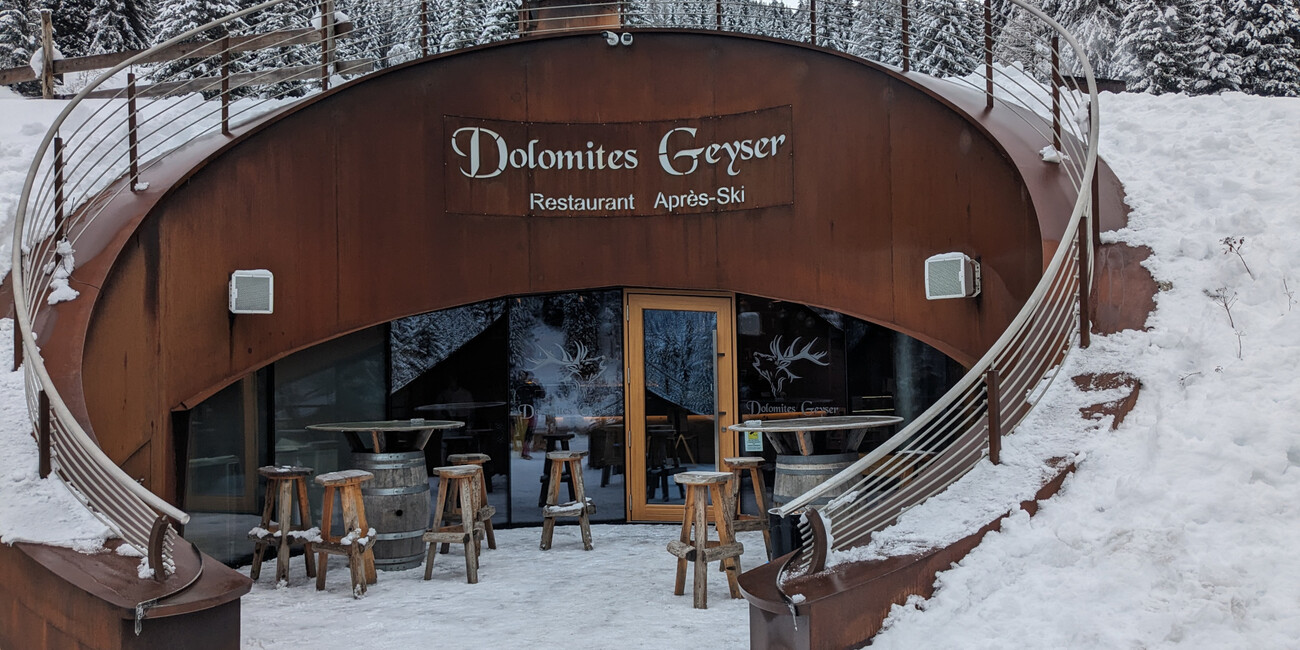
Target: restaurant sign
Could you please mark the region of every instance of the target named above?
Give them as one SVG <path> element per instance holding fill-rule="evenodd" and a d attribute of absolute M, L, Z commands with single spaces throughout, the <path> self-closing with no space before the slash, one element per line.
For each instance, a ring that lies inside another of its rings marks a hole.
<path fill-rule="evenodd" d="M 567 216 L 590 217 L 712 213 L 787 205 L 793 202 L 793 150 L 791 108 L 783 106 L 746 113 L 669 121 L 622 123 L 569 123 L 513 122 L 444 115 L 446 146 L 444 173 L 448 213 L 517 216 Z"/>

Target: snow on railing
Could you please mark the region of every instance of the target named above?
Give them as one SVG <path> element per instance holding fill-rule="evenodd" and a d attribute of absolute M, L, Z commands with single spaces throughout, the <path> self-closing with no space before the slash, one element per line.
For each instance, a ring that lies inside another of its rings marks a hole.
<path fill-rule="evenodd" d="M 908 75 L 923 73 L 984 94 L 987 108 L 1006 111 L 1037 135 L 1079 192 L 1068 228 L 1036 291 L 1006 333 L 954 389 L 904 430 L 840 475 L 784 506 L 782 513 L 795 512 L 820 496 L 855 481 L 869 464 L 908 464 L 914 478 L 892 491 L 867 477 L 822 512 L 835 528 L 835 548 L 849 548 L 908 508 L 941 489 L 987 454 L 989 429 L 1011 431 L 1031 406 L 1023 396 L 1061 360 L 1075 330 L 1075 295 L 1091 242 L 1079 225 L 1088 216 L 1097 127 L 1095 83 L 1085 55 L 1074 40 L 1037 9 L 1020 0 L 997 3 L 1006 10 L 993 12 L 989 0 L 961 0 L 913 5 L 907 0 L 811 0 L 802 8 L 735 0 L 693 3 L 643 0 L 536 6 L 471 15 L 472 4 L 397 0 L 345 15 L 354 5 L 344 0 L 271 0 L 190 29 L 144 52 L 99 59 L 116 62 L 74 95 L 46 133 L 29 170 L 16 215 L 13 273 L 16 318 L 28 381 L 29 414 L 47 444 L 51 464 L 82 502 L 124 539 L 167 570 L 176 538 L 175 526 L 189 517 L 140 485 L 107 457 L 71 414 L 42 363 L 34 325 L 61 301 L 77 299 L 66 283 L 79 238 L 113 200 L 148 188 L 141 175 L 175 149 L 198 138 L 220 138 L 275 109 L 353 78 L 440 52 L 514 38 L 542 37 L 582 30 L 664 28 L 736 32 L 811 43 L 882 63 Z M 1060 40 L 1087 83 L 1083 89 L 1060 74 Z M 95 62 L 70 60 L 59 65 L 89 67 Z M 807 566 L 807 537 L 799 561 Z"/>

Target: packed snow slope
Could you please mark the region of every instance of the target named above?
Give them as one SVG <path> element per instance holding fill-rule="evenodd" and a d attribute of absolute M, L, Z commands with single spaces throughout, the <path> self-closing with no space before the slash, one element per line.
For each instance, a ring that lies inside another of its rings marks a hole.
<path fill-rule="evenodd" d="M 1133 212 L 1129 228 L 1103 237 L 1151 247 L 1150 270 L 1164 286 L 1148 330 L 1094 338 L 1092 348 L 1071 354 L 1069 373 L 1126 370 L 1144 382 L 1137 410 L 1113 433 L 1070 420 L 1077 397 L 1069 381 L 1056 381 L 1038 408 L 1060 418 L 1037 417 L 1013 436 L 1033 436 L 1053 425 L 1073 430 L 1079 470 L 1033 520 L 1015 515 L 958 566 L 941 575 L 935 597 L 896 608 L 877 648 L 1294 648 L 1300 635 L 1300 561 L 1293 553 L 1300 531 L 1300 437 L 1297 433 L 1300 355 L 1300 155 L 1300 99 L 1265 99 L 1239 95 L 1197 97 L 1105 94 L 1102 99 L 1102 153 L 1125 182 Z M 265 576 L 244 602 L 244 647 L 274 647 L 309 640 L 318 648 L 352 648 L 360 619 L 367 640 L 378 646 L 437 641 L 462 645 L 493 641 L 504 647 L 748 647 L 745 604 L 727 599 L 721 573 L 710 576 L 710 609 L 692 610 L 689 597 L 671 597 L 672 560 L 662 545 L 677 532 L 670 526 L 601 527 L 595 533 L 596 552 L 562 546 L 575 530 L 557 530 L 557 549 L 538 553 L 535 528 L 502 532 L 503 550 L 485 552 L 480 585 L 465 585 L 458 555 L 442 556 L 433 583 L 422 582 L 419 570 L 383 576 L 362 602 L 352 601 L 341 564 L 331 571 L 329 590 L 317 594 L 297 571 L 288 588 L 276 589 Z M 82 512 L 61 484 L 36 478 L 35 448 L 25 417 L 21 373 L 0 374 L 0 540 L 30 539 L 85 548 L 97 546 L 107 531 Z M 20 99 L 0 88 L 0 267 L 6 270 L 14 209 L 31 155 L 63 103 Z M 7 346 L 0 346 L 0 364 L 8 368 Z"/>
<path fill-rule="evenodd" d="M 1142 379 L 1138 406 L 1115 433 L 1089 438 L 1077 472 L 1036 517 L 1015 516 L 956 567 L 940 575 L 935 596 L 896 607 L 874 648 L 1286 648 L 1300 644 L 1300 431 L 1300 308 L 1300 99 L 1266 99 L 1236 94 L 1200 97 L 1105 94 L 1101 102 L 1101 152 L 1125 183 L 1132 211 L 1129 228 L 1102 237 L 1150 247 L 1154 252 L 1148 267 L 1162 287 L 1148 330 L 1093 338 L 1092 348 L 1077 355 L 1088 370 L 1124 370 Z"/>

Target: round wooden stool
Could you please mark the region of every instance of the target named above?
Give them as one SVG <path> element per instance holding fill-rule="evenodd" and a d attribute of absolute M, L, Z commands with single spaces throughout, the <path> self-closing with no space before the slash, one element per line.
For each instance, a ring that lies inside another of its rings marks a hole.
<path fill-rule="evenodd" d="M 723 467 L 733 475 L 731 495 L 735 502 L 734 517 L 732 526 L 733 532 L 746 531 L 759 531 L 763 533 L 766 552 L 769 562 L 772 558 L 772 545 L 765 500 L 765 485 L 761 468 L 765 461 L 761 456 L 723 458 Z M 743 513 L 741 489 L 743 475 L 748 472 L 756 503 L 759 513 L 755 515 Z"/>
<path fill-rule="evenodd" d="M 593 547 L 588 516 L 596 511 L 595 505 L 586 498 L 581 463 L 582 459 L 588 455 L 588 451 L 551 451 L 546 454 L 547 461 L 550 465 L 550 478 L 547 493 L 546 504 L 543 508 L 543 531 L 540 547 L 542 551 L 551 549 L 556 517 L 575 517 L 579 519 L 584 550 L 590 551 Z M 574 495 L 573 500 L 564 504 L 559 504 L 560 485 L 566 473 L 569 478 Z"/>
<path fill-rule="evenodd" d="M 267 546 L 277 546 L 276 582 L 287 581 L 291 545 L 302 544 L 304 548 L 304 559 L 308 577 L 316 577 L 316 568 L 312 553 L 312 540 L 316 531 L 308 529 L 311 519 L 305 478 L 313 472 L 313 468 L 297 466 L 265 466 L 258 469 L 259 474 L 267 479 L 263 513 L 259 526 L 251 530 L 248 536 L 255 544 L 254 556 L 250 572 L 251 579 L 255 581 L 259 578 L 263 556 Z M 298 501 L 299 525 L 292 525 L 295 493 Z M 271 519 L 273 507 L 277 509 L 275 524 Z"/>
<path fill-rule="evenodd" d="M 707 562 L 720 561 L 728 579 L 730 594 L 733 599 L 741 597 L 738 582 L 740 567 L 739 557 L 743 552 L 743 545 L 735 541 L 731 526 L 731 515 L 734 511 L 731 486 L 732 474 L 728 472 L 695 471 L 676 474 L 677 484 L 686 486 L 686 500 L 680 539 L 667 544 L 667 550 L 678 558 L 674 594 L 683 595 L 688 561 L 694 563 L 693 605 L 696 609 L 707 609 Z M 708 541 L 708 517 L 707 506 L 711 495 L 713 504 L 713 516 L 718 537 L 716 541 Z"/>
<path fill-rule="evenodd" d="M 368 584 L 374 584 L 377 580 L 372 547 L 376 539 L 376 531 L 367 524 L 360 484 L 373 478 L 373 474 L 363 470 L 350 469 L 318 475 L 313 480 L 324 488 L 320 541 L 315 544 L 318 555 L 317 591 L 324 590 L 328 566 L 327 554 L 340 555 L 348 559 L 350 578 L 354 599 L 364 595 Z M 340 535 L 332 533 L 333 505 L 336 491 L 339 497 L 344 533 Z"/>
<path fill-rule="evenodd" d="M 467 581 L 471 585 L 478 582 L 478 557 L 485 528 L 478 515 L 482 508 L 480 500 L 482 493 L 482 466 L 475 464 L 433 468 L 439 479 L 438 493 L 433 523 L 421 538 L 430 544 L 427 551 L 424 579 L 431 580 L 438 545 L 460 544 L 464 546 Z M 461 514 L 458 522 L 454 522 L 453 512 L 458 506 Z"/>
<path fill-rule="evenodd" d="M 484 523 L 488 548 L 493 550 L 497 549 L 492 520 L 496 512 L 494 506 L 488 504 L 488 495 L 490 482 L 487 478 L 486 470 L 484 470 L 483 478 L 480 482 L 482 489 L 480 493 L 480 507 L 477 519 Z M 448 460 L 453 466 L 474 465 L 481 467 L 492 458 L 486 454 L 480 453 L 468 453 L 466 454 L 456 454 L 448 456 Z M 455 512 L 460 513 L 459 506 Z"/>

